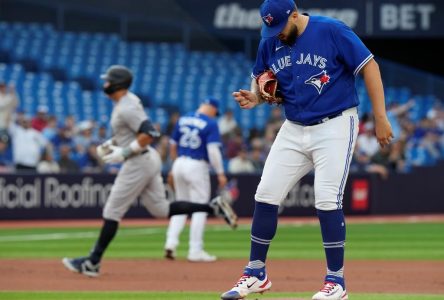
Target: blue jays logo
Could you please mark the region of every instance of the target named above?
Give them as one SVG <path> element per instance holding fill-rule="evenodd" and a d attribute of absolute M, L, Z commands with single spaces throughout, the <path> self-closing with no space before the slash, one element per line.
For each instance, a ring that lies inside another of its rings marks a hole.
<path fill-rule="evenodd" d="M 274 18 L 272 17 L 270 13 L 269 14 L 263 17 L 262 17 L 265 23 L 269 26 L 271 25 L 271 21 L 272 22 Z"/>
<path fill-rule="evenodd" d="M 306 79 L 305 84 L 309 84 L 314 86 L 318 92 L 320 94 L 324 86 L 330 81 L 330 77 L 324 69 L 322 72 L 316 75 L 314 75 L 307 80 Z"/>

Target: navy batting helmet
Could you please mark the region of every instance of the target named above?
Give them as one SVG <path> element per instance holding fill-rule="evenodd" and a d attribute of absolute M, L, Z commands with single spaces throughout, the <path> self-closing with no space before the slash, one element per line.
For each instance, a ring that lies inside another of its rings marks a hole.
<path fill-rule="evenodd" d="M 107 69 L 106 73 L 101 75 L 101 79 L 106 80 L 104 81 L 110 82 L 108 86 L 103 89 L 106 94 L 112 94 L 117 91 L 124 89 L 128 89 L 131 85 L 133 78 L 132 72 L 126 67 L 121 65 L 113 65 Z"/>

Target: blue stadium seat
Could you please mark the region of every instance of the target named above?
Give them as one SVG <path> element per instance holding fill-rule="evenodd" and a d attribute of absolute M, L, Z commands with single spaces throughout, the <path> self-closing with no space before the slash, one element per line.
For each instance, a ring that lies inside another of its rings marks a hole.
<path fill-rule="evenodd" d="M 112 109 L 112 102 L 104 96 L 101 90 L 102 83 L 100 76 L 111 64 L 121 64 L 128 65 L 134 73 L 133 91 L 143 97 L 144 104 L 150 107 L 149 113 L 155 121 L 164 126 L 168 119 L 168 108 L 175 107 L 182 113 L 196 109 L 202 99 L 210 94 L 219 98 L 221 111 L 232 109 L 240 125 L 247 130 L 253 127 L 263 128 L 271 110 L 270 106 L 263 105 L 251 111 L 240 110 L 230 94 L 240 88 L 248 89 L 251 81 L 249 74 L 253 62 L 242 53 L 189 51 L 182 44 L 166 43 L 134 42 L 123 41 L 117 34 L 78 32 L 57 32 L 51 25 L 33 23 L 29 24 L 0 22 L 0 30 L 2 34 L 0 41 L 0 60 L 4 57 L 8 64 L 0 63 L 0 80 L 14 83 L 22 98 L 19 106 L 29 113 L 34 113 L 38 104 L 47 104 L 50 108 L 50 112 L 60 116 L 75 114 L 78 119 L 108 120 Z M 411 111 L 415 121 L 424 118 L 437 101 L 433 96 L 423 95 L 415 96 L 418 104 Z M 407 87 L 395 87 L 387 85 L 386 94 L 387 104 L 396 103 L 406 103 L 412 96 L 412 91 Z M 358 76 L 356 84 L 358 96 L 360 100 L 359 111 L 360 116 L 371 111 L 371 105 L 362 79 Z"/>

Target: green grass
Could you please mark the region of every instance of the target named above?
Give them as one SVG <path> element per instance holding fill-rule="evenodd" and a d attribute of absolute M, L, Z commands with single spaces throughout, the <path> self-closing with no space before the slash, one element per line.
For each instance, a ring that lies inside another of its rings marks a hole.
<path fill-rule="evenodd" d="M 397 224 L 349 224 L 347 228 L 347 236 L 346 253 L 347 259 L 376 259 L 393 260 L 397 259 L 414 260 L 444 260 L 444 254 L 443 223 L 415 223 Z M 65 256 L 75 256 L 87 254 L 95 241 L 100 228 L 28 228 L 26 229 L 0 229 L 0 258 L 57 258 Z M 324 252 L 321 242 L 320 230 L 318 225 L 280 225 L 276 236 L 272 243 L 268 258 L 281 259 L 324 259 Z M 155 227 L 122 227 L 106 254 L 107 258 L 162 258 L 166 229 L 163 225 Z M 224 226 L 207 226 L 205 239 L 206 249 L 221 258 L 244 258 L 248 256 L 250 243 L 250 226 L 240 226 L 235 232 Z M 181 244 L 178 250 L 179 257 L 186 257 L 188 245 L 188 230 L 186 229 L 181 236 Z"/>
<path fill-rule="evenodd" d="M 61 299 L 68 300 L 111 300 L 115 299 L 136 300 L 213 300 L 219 299 L 219 294 L 215 293 L 202 293 L 180 292 L 181 293 L 165 292 L 56 292 L 0 292 L 0 299 L 17 300 L 57 300 Z M 434 300 L 443 299 L 443 295 L 402 295 L 392 294 L 388 295 L 378 294 L 353 294 L 350 295 L 351 299 L 368 300 Z M 251 296 L 246 299 L 257 299 L 261 300 L 282 298 L 283 299 L 295 298 L 300 299 L 310 299 L 311 294 L 303 293 L 304 294 L 286 293 L 267 293 L 262 296 L 258 295 Z"/>

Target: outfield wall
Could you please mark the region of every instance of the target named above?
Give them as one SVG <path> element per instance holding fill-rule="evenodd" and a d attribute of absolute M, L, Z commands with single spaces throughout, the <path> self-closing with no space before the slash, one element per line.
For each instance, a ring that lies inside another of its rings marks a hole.
<path fill-rule="evenodd" d="M 97 174 L 55 175 L 16 175 L 4 175 L 0 177 L 0 220 L 27 219 L 77 219 L 100 218 L 102 208 L 111 189 L 114 175 Z M 444 213 L 444 185 L 442 179 L 443 167 L 430 169 L 421 169 L 412 174 L 394 174 L 385 180 L 376 175 L 364 174 L 360 175 L 354 174 L 349 177 L 343 199 L 343 206 L 347 215 L 386 214 L 439 213 Z M 308 175 L 301 180 L 290 192 L 280 209 L 280 214 L 284 216 L 310 216 L 315 214 L 314 207 L 314 196 L 313 175 Z M 230 177 L 229 194 L 235 198 L 234 207 L 239 216 L 244 217 L 251 216 L 254 208 L 254 194 L 261 177 L 257 175 L 237 175 Z M 142 218 L 150 216 L 137 200 L 126 216 L 130 218 Z M 166 185 L 167 194 L 171 199 L 175 196 Z M 217 185 L 213 178 L 213 188 Z"/>

